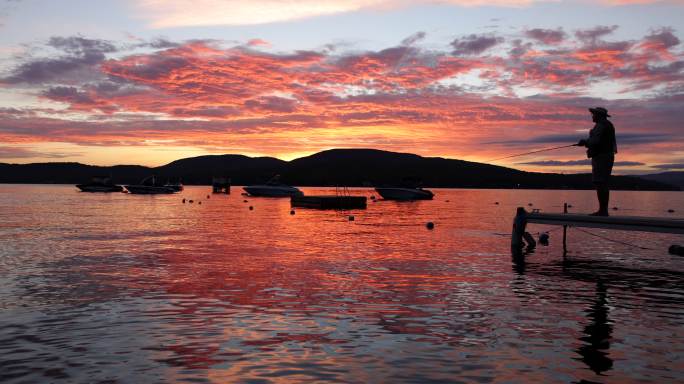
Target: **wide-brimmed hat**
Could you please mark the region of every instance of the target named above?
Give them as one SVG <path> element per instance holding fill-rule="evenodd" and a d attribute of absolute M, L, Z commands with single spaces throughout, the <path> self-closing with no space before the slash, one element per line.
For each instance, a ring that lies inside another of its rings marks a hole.
<path fill-rule="evenodd" d="M 587 109 L 593 114 L 604 115 L 607 117 L 611 117 L 608 113 L 607 109 L 602 107 L 595 107 Z"/>

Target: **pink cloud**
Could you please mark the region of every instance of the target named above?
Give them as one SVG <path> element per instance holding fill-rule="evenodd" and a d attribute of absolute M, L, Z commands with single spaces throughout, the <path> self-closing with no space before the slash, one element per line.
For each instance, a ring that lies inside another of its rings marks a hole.
<path fill-rule="evenodd" d="M 663 151 L 682 139 L 681 127 L 684 89 L 684 61 L 676 31 L 667 28 L 655 30 L 638 41 L 607 41 L 614 27 L 598 27 L 577 32 L 574 40 L 561 30 L 530 29 L 522 32 L 519 39 L 505 40 L 495 34 L 466 36 L 452 40 L 451 52 L 422 49 L 417 43 L 425 36 L 420 32 L 404 40 L 401 45 L 375 51 L 360 52 L 298 51 L 278 54 L 261 51 L 253 44 L 225 48 L 208 41 L 194 41 L 181 44 L 168 42 L 149 53 L 108 57 L 108 45 L 92 40 L 58 40 L 66 56 L 58 59 L 75 65 L 51 67 L 57 58 L 27 60 L 5 78 L 5 88 L 29 83 L 39 88 L 39 97 L 67 105 L 67 110 L 35 111 L 0 109 L 0 141 L 11 143 L 58 141 L 89 145 L 142 145 L 147 140 L 170 140 L 176 145 L 242 148 L 243 152 L 270 151 L 313 151 L 334 146 L 380 146 L 385 149 L 408 151 L 420 148 L 424 153 L 458 156 L 483 156 L 515 145 L 514 138 L 534 139 L 538 134 L 563 135 L 589 124 L 585 106 L 604 104 L 614 111 L 620 132 L 638 134 L 655 125 L 666 135 L 644 145 Z M 621 85 L 626 92 L 637 88 L 662 93 L 662 97 L 613 101 L 589 99 L 584 91 L 596 81 L 611 81 Z M 538 89 L 542 96 L 523 98 L 516 96 L 516 88 Z M 31 67 L 57 69 L 31 77 Z M 89 74 L 80 81 L 75 80 L 81 72 Z M 479 83 L 465 86 L 463 78 Z M 92 60 L 83 61 L 90 53 L 95 51 Z M 483 148 L 476 143 L 492 143 Z"/>

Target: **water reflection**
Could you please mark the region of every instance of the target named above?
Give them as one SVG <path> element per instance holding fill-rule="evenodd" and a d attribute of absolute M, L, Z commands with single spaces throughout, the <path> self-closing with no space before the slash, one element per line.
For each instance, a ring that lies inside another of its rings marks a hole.
<path fill-rule="evenodd" d="M 652 252 L 636 258 L 612 244 L 590 249 L 573 234 L 573 254 L 564 260 L 554 237 L 550 246 L 527 251 L 510 266 L 509 240 L 492 234 L 507 231 L 517 204 L 535 199 L 535 206 L 551 205 L 557 195 L 545 192 L 439 190 L 436 201 L 402 204 L 380 201 L 355 214 L 356 222 L 347 221 L 348 213 L 302 210 L 291 216 L 289 201 L 250 198 L 248 205 L 240 195 L 213 196 L 201 205 L 182 204 L 177 197 L 84 196 L 44 191 L 48 187 L 23 188 L 0 197 L 0 209 L 10 217 L 0 225 L 0 362 L 0 380 L 32 382 L 157 382 L 186 381 L 225 382 L 240 379 L 246 382 L 313 381 L 352 382 L 517 382 L 571 382 L 594 372 L 629 382 L 645 377 L 668 378 L 668 364 L 683 353 L 681 343 L 662 342 L 684 326 L 684 279 L 675 262 L 661 263 L 661 270 L 637 264 L 639 259 L 658 260 L 663 256 Z M 185 197 L 202 200 L 207 192 L 189 186 Z M 501 201 L 501 205 L 482 211 L 482 201 Z M 630 367 L 607 364 L 607 360 L 625 361 Z M 437 223 L 434 231 L 425 230 L 427 220 Z"/>
<path fill-rule="evenodd" d="M 613 361 L 609 356 L 610 340 L 613 329 L 612 323 L 609 317 L 609 310 L 607 296 L 607 289 L 601 280 L 596 282 L 596 300 L 585 312 L 589 321 L 583 330 L 584 336 L 579 339 L 587 344 L 580 347 L 577 351 L 581 356 L 581 360 L 593 371 L 597 374 L 600 374 L 611 369 L 613 365 Z"/>

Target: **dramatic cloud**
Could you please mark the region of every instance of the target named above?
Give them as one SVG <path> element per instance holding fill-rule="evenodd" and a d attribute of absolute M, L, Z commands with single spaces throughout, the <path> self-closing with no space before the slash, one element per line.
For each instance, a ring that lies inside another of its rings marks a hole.
<path fill-rule="evenodd" d="M 491 35 L 479 35 L 471 34 L 471 35 L 461 38 L 456 39 L 450 43 L 453 48 L 452 54 L 457 56 L 464 55 L 478 55 L 504 41 L 503 38 Z"/>
<path fill-rule="evenodd" d="M 544 29 L 537 28 L 533 29 L 527 30 L 524 33 L 526 37 L 536 40 L 545 44 L 550 45 L 561 43 L 566 37 L 566 33 L 561 29 Z"/>
<path fill-rule="evenodd" d="M 401 44 L 404 45 L 411 45 L 425 38 L 426 34 L 426 33 L 421 31 L 414 34 L 403 40 L 402 40 Z"/>
<path fill-rule="evenodd" d="M 52 37 L 47 45 L 62 52 L 62 56 L 58 58 L 30 58 L 15 69 L 12 75 L 5 78 L 0 78 L 0 83 L 17 84 L 40 84 L 58 81 L 72 82 L 76 80 L 82 80 L 85 73 L 96 71 L 96 67 L 106 58 L 105 54 L 114 52 L 118 49 L 111 43 L 107 41 L 77 37 Z M 87 77 L 92 77 L 93 73 L 88 73 Z"/>
<path fill-rule="evenodd" d="M 655 168 L 661 170 L 684 170 L 684 163 L 666 163 L 668 164 L 663 164 L 651 165 L 652 168 Z"/>
<path fill-rule="evenodd" d="M 611 34 L 619 28 L 616 24 L 611 26 L 597 26 L 593 28 L 581 30 L 576 31 L 575 34 L 578 39 L 582 41 L 590 43 L 594 43 L 603 37 Z"/>
<path fill-rule="evenodd" d="M 445 51 L 421 46 L 426 33 L 417 31 L 394 46 L 372 51 L 317 50 L 278 52 L 259 39 L 232 43 L 199 40 L 176 42 L 160 39 L 123 44 L 77 36 L 49 38 L 45 46 L 56 54 L 46 57 L 28 56 L 7 72 L 0 85 L 3 90 L 21 93 L 50 104 L 21 108 L 0 108 L 0 141 L 13 145 L 47 142 L 59 142 L 90 146 L 148 146 L 161 144 L 215 150 L 222 147 L 237 152 L 277 155 L 302 154 L 332 147 L 370 147 L 456 157 L 485 160 L 513 153 L 578 142 L 592 128 L 587 106 L 605 106 L 611 111 L 617 130 L 620 161 L 649 164 L 642 154 L 676 154 L 684 139 L 680 121 L 684 121 L 684 59 L 676 30 L 661 27 L 636 40 L 614 41 L 607 39 L 613 27 L 598 27 L 567 36 L 559 29 L 527 29 L 505 40 L 494 34 L 469 35 L 455 39 Z M 591 86 L 601 81 L 611 85 L 612 98 L 591 97 Z M 583 155 L 583 148 L 568 148 L 552 160 L 566 162 Z M 526 167 L 569 166 L 573 163 L 545 164 L 533 162 L 550 160 L 543 155 L 524 159 Z"/>
<path fill-rule="evenodd" d="M 19 147 L 14 147 L 0 146 L 0 159 L 13 159 L 36 158 L 40 158 L 59 159 L 68 157 L 72 157 L 79 154 L 69 153 L 38 152 L 37 151 Z"/>

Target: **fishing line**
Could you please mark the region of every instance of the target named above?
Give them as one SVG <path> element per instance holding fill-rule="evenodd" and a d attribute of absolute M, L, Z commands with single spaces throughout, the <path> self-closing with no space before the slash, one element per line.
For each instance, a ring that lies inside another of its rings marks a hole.
<path fill-rule="evenodd" d="M 522 156 L 536 153 L 554 150 L 571 147 L 576 146 L 578 146 L 578 144 L 570 144 L 572 145 L 567 145 L 549 148 L 542 149 L 529 152 L 512 155 L 495 159 L 489 160 L 486 162 L 491 162 L 510 158 Z"/>
<path fill-rule="evenodd" d="M 587 231 L 580 228 L 575 227 L 574 229 L 575 229 L 586 234 L 587 234 L 606 240 L 620 244 L 625 245 L 632 247 L 638 248 L 644 250 L 654 250 L 651 248 L 649 248 L 636 245 L 616 240 Z"/>

